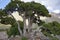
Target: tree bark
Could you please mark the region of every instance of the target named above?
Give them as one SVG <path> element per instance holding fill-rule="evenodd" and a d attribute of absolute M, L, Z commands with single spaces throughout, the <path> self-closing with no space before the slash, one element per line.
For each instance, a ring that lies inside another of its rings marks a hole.
<path fill-rule="evenodd" d="M 32 28 L 32 21 L 29 17 L 28 19 L 28 26 L 29 38 L 31 40 L 33 40 Z"/>
<path fill-rule="evenodd" d="M 21 12 L 23 13 L 22 15 L 20 11 L 19 15 L 23 18 L 24 27 L 23 30 L 23 34 L 22 34 L 25 38 L 26 34 L 26 25 L 27 27 L 26 22 L 25 12 Z"/>
<path fill-rule="evenodd" d="M 20 28 L 20 25 L 18 21 L 15 22 L 18 24 L 18 29 L 21 36 L 22 36 L 22 32 Z"/>
<path fill-rule="evenodd" d="M 18 26 L 18 30 L 21 36 L 22 36 L 22 31 L 21 31 L 19 22 L 15 19 L 13 15 L 11 13 L 11 15 L 15 20 Z"/>
<path fill-rule="evenodd" d="M 30 18 L 28 18 L 28 32 L 32 32 L 32 22 Z"/>
<path fill-rule="evenodd" d="M 26 19 L 24 15 L 23 20 L 24 26 L 23 33 L 24 38 L 26 35 Z"/>

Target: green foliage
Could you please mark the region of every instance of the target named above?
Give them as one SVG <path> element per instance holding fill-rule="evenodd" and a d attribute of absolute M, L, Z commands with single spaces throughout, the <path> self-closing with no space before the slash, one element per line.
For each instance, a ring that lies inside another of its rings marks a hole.
<path fill-rule="evenodd" d="M 11 1 L 11 2 L 7 4 L 9 5 L 6 5 L 5 10 L 13 9 L 14 7 L 14 10 L 17 6 L 17 4 L 23 3 L 21 1 L 17 0 L 13 1 Z"/>
<path fill-rule="evenodd" d="M 40 20 L 38 24 L 37 22 L 38 26 L 39 26 L 43 25 L 45 22 L 41 20 Z"/>
<path fill-rule="evenodd" d="M 10 38 L 13 34 L 14 38 L 16 35 L 20 35 L 19 31 L 18 30 L 18 26 L 16 22 L 14 22 L 14 23 L 11 27 L 7 32 L 7 33 Z M 23 33 L 23 22 L 19 21 L 20 23 L 20 27 Z"/>
<path fill-rule="evenodd" d="M 8 15 L 7 14 L 7 13 L 3 10 L 1 8 L 0 13 L 0 19 Z"/>
<path fill-rule="evenodd" d="M 54 22 L 44 24 L 42 28 L 41 26 L 42 32 L 44 35 L 49 37 L 50 39 L 51 40 L 59 40 L 55 37 L 53 36 L 58 35 L 60 35 L 60 23 L 59 23 L 55 21 L 52 21 Z M 53 34 L 53 35 L 52 36 L 52 34 Z"/>
<path fill-rule="evenodd" d="M 50 40 L 60 40 L 58 38 L 54 37 L 50 37 Z"/>
<path fill-rule="evenodd" d="M 19 35 L 18 27 L 16 23 L 15 22 L 7 32 L 7 33 L 10 38 L 13 34 L 14 38 L 16 35 Z"/>
<path fill-rule="evenodd" d="M 55 21 L 52 22 L 47 24 L 44 24 L 42 28 L 41 28 L 44 35 L 49 36 L 50 37 L 52 33 L 54 35 L 52 36 L 59 35 L 60 35 L 60 23 L 59 23 Z M 54 39 L 54 38 L 53 37 L 53 39 Z M 57 39 L 56 38 L 56 40 L 57 40 Z"/>
<path fill-rule="evenodd" d="M 5 17 L 7 18 L 2 18 L 1 21 L 2 24 L 9 24 L 13 25 L 15 21 L 16 20 L 10 17 Z"/>
<path fill-rule="evenodd" d="M 23 22 L 19 21 L 18 21 L 20 24 L 20 28 L 22 31 L 23 32 L 24 25 Z"/>
<path fill-rule="evenodd" d="M 35 12 L 41 16 L 49 16 L 49 14 L 47 13 L 49 13 L 45 6 L 40 4 L 40 3 L 31 2 L 31 7 Z"/>
<path fill-rule="evenodd" d="M 10 2 L 5 8 L 5 10 L 15 7 L 14 8 L 16 7 L 16 3 L 14 2 Z"/>

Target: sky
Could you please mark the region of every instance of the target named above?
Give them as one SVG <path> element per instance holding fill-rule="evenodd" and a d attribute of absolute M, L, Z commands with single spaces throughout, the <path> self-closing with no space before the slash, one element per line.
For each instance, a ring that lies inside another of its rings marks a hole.
<path fill-rule="evenodd" d="M 60 0 L 23 0 L 21 1 L 28 2 L 33 1 L 43 4 L 41 5 L 45 5 L 45 6 L 49 11 L 50 12 L 60 13 Z M 5 9 L 3 8 L 11 1 L 9 0 L 0 0 L 0 8 L 1 8 Z"/>

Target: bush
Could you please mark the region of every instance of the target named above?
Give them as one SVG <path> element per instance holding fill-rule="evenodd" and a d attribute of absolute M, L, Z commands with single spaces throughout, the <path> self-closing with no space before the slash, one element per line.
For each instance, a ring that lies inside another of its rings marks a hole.
<path fill-rule="evenodd" d="M 15 21 L 14 25 L 13 23 L 11 27 L 8 31 L 7 29 L 7 33 L 9 37 L 14 36 L 15 38 L 16 35 L 20 35 L 18 28 L 18 25 Z M 23 32 L 23 22 L 20 21 L 19 24 L 20 22 L 20 28 Z"/>
<path fill-rule="evenodd" d="M 21 35 L 19 33 L 17 24 L 15 22 L 14 26 L 13 24 L 9 30 L 7 30 L 7 33 L 10 38 L 13 34 L 14 38 L 16 35 Z"/>

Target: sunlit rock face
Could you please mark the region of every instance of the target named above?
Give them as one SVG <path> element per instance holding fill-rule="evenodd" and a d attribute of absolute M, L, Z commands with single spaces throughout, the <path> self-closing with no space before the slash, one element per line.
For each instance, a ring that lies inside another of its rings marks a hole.
<path fill-rule="evenodd" d="M 40 16 L 40 19 L 43 20 L 47 19 L 47 17 Z"/>
<path fill-rule="evenodd" d="M 40 19 L 46 22 L 46 23 L 56 21 L 60 23 L 60 13 L 56 14 L 57 13 L 51 13 L 51 17 L 46 17 L 40 16 Z"/>
<path fill-rule="evenodd" d="M 17 11 L 14 11 L 12 14 L 17 21 L 20 21 L 18 20 L 23 21 L 23 19 L 19 14 Z"/>
<path fill-rule="evenodd" d="M 49 22 L 56 21 L 60 23 L 60 14 L 52 13 L 51 12 L 51 17 L 47 17 L 47 19 L 43 20 L 48 23 Z"/>

